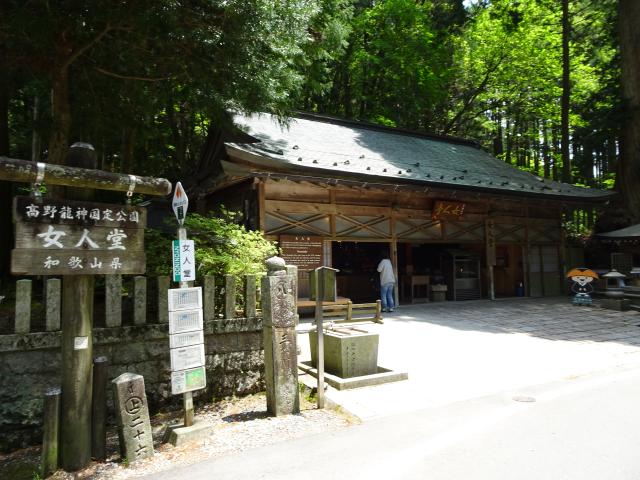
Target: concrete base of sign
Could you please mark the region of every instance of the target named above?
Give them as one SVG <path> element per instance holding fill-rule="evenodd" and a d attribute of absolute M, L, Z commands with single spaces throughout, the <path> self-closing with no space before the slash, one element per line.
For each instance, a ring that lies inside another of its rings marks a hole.
<path fill-rule="evenodd" d="M 209 436 L 212 432 L 212 426 L 207 424 L 195 422 L 193 426 L 185 427 L 181 424 L 168 427 L 164 437 L 164 442 L 170 443 L 175 446 L 179 446 L 188 443 L 201 440 Z"/>
<path fill-rule="evenodd" d="M 624 311 L 629 310 L 630 306 L 630 302 L 628 299 L 616 298 L 604 298 L 601 302 L 601 307 L 608 309 L 620 311 Z"/>
<path fill-rule="evenodd" d="M 324 330 L 324 359 L 325 371 L 340 378 L 346 378 L 359 377 L 378 373 L 377 365 L 379 337 L 378 333 L 371 333 L 357 327 L 337 327 Z M 317 365 L 317 332 L 313 330 L 309 332 L 309 337 L 312 365 Z"/>
<path fill-rule="evenodd" d="M 325 382 L 338 390 L 344 390 L 384 384 L 408 379 L 408 372 L 397 372 L 378 366 L 377 367 L 377 373 L 355 377 L 345 379 L 325 372 L 324 376 Z M 301 370 L 317 379 L 317 371 L 308 360 L 297 365 Z"/>

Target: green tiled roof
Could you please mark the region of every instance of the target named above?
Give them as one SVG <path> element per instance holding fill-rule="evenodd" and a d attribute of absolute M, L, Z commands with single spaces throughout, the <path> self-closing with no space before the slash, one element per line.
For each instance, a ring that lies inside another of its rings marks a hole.
<path fill-rule="evenodd" d="M 234 120 L 240 128 L 258 141 L 254 143 L 225 143 L 229 155 L 248 154 L 252 160 L 268 169 L 316 177 L 355 179 L 370 183 L 415 184 L 439 188 L 506 194 L 562 198 L 580 201 L 597 201 L 612 196 L 614 192 L 579 187 L 543 179 L 513 167 L 490 155 L 471 142 L 457 139 L 436 137 L 382 127 L 307 115 L 292 119 L 288 126 L 282 126 L 270 114 L 258 114 L 250 116 L 236 116 Z"/>

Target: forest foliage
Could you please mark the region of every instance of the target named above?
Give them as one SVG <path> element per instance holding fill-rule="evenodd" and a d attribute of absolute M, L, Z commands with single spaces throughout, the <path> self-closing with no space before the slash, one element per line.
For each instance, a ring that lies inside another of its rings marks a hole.
<path fill-rule="evenodd" d="M 62 162 L 66 145 L 77 140 L 92 142 L 99 151 L 101 169 L 166 176 L 171 180 L 189 178 L 200 166 L 200 154 L 210 127 L 229 122 L 228 111 L 268 111 L 284 118 L 298 109 L 416 130 L 478 139 L 487 150 L 506 162 L 546 178 L 563 179 L 589 187 L 613 188 L 620 155 L 621 128 L 624 122 L 618 25 L 619 0 L 288 0 L 195 0 L 115 2 L 104 0 L 48 2 L 41 0 L 26 2 L 8 0 L 0 8 L 0 63 L 5 81 L 0 84 L 0 155 Z M 568 157 L 562 154 L 563 3 L 568 4 L 568 44 L 569 52 Z"/>

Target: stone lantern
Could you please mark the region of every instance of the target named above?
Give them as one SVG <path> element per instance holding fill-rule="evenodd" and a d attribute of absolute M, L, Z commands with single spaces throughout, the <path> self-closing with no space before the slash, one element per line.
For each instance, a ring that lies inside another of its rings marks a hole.
<path fill-rule="evenodd" d="M 640 267 L 634 267 L 630 272 L 632 286 L 636 287 L 640 287 Z"/>
<path fill-rule="evenodd" d="M 612 269 L 611 271 L 601 276 L 606 280 L 605 287 L 605 296 L 612 298 L 618 298 L 622 297 L 624 293 L 622 289 L 625 287 L 625 281 L 626 275 L 623 274 L 615 269 Z"/>

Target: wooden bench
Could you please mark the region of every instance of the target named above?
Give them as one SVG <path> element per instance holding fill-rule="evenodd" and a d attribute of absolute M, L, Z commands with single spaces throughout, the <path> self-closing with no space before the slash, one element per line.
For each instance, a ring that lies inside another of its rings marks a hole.
<path fill-rule="evenodd" d="M 323 324 L 331 322 L 339 324 L 349 323 L 372 322 L 383 324 L 383 320 L 381 314 L 381 301 L 378 300 L 374 303 L 354 304 L 350 301 L 345 304 L 328 304 L 323 305 Z"/>

